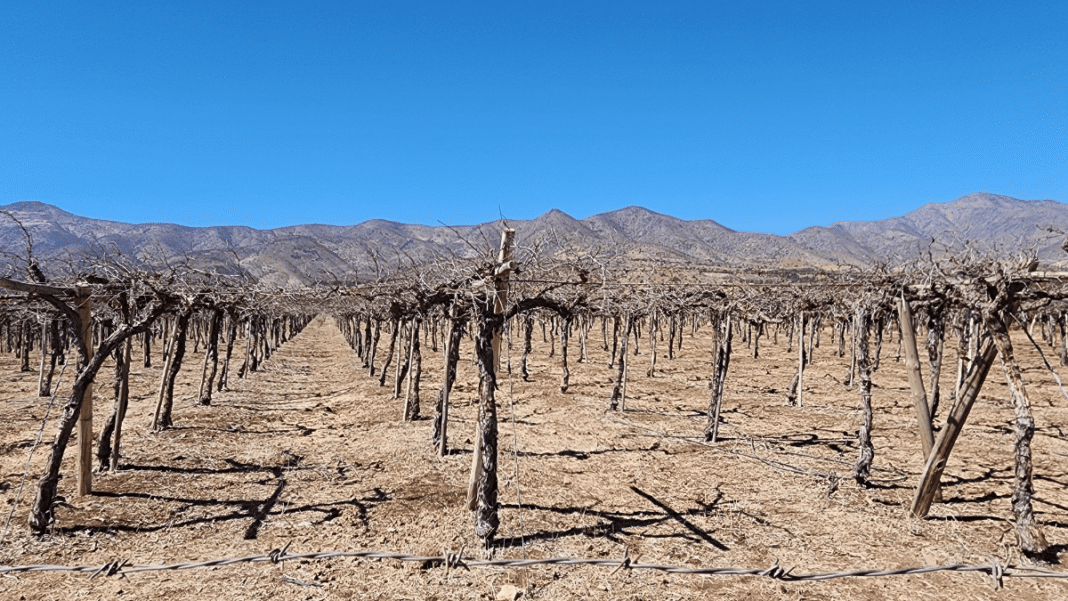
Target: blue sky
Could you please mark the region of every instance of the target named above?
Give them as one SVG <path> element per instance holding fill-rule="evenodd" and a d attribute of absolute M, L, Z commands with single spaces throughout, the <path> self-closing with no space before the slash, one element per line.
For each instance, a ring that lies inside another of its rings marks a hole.
<path fill-rule="evenodd" d="M 635 204 L 686 219 L 713 219 L 733 229 L 786 234 L 810 225 L 884 218 L 981 190 L 1022 198 L 1068 201 L 1068 72 L 1068 2 L 708 2 L 605 3 L 205 2 L 7 2 L 0 3 L 0 203 L 39 199 L 80 215 L 121 221 L 268 227 L 305 223 L 353 224 L 376 217 L 411 223 L 470 224 L 497 218 L 529 219 L 556 207 L 578 218 Z"/>

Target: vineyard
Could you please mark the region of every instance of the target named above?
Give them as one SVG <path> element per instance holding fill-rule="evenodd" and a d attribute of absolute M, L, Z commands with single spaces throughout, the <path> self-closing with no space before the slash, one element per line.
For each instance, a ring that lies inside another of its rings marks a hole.
<path fill-rule="evenodd" d="M 0 371 L 4 380 L 0 445 L 5 522 L 0 547 L 0 597 L 16 599 L 148 597 L 497 599 L 864 598 L 1064 598 L 1068 583 L 1059 558 L 1068 543 L 1067 394 L 1060 381 L 1068 363 L 1068 280 L 1036 271 L 1034 261 L 960 256 L 862 272 L 753 272 L 714 275 L 629 264 L 615 256 L 565 249 L 544 257 L 505 229 L 499 248 L 376 272 L 368 281 L 279 289 L 177 263 L 149 265 L 115 256 L 98 256 L 46 278 L 29 252 L 1 282 Z"/>

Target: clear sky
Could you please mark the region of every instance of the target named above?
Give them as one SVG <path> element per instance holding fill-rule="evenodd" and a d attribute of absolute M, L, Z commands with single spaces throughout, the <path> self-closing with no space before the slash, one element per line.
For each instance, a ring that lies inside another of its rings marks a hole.
<path fill-rule="evenodd" d="M 314 2 L 51 2 L 0 1 L 0 204 L 37 199 L 85 216 L 123 221 L 273 227 L 302 223 L 354 224 L 374 217 L 412 223 L 471 224 L 498 218 L 528 219 L 556 207 L 579 219 L 634 204 L 686 219 L 713 219 L 734 229 L 785 234 L 809 226 L 893 216 L 980 190 L 1022 198 L 1068 201 L 1068 1 L 1042 2 L 647 2 Z"/>

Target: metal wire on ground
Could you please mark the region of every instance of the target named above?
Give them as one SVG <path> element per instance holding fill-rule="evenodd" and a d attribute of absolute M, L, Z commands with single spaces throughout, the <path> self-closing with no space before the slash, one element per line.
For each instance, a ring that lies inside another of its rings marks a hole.
<path fill-rule="evenodd" d="M 728 453 L 759 460 L 770 465 L 769 461 L 774 462 L 773 468 L 825 478 L 834 475 L 809 471 L 781 462 L 767 459 L 756 454 L 755 447 L 756 442 L 762 443 L 763 447 L 771 452 L 802 457 L 813 460 L 853 466 L 851 462 L 778 448 L 772 449 L 768 443 L 782 443 L 781 438 L 749 435 L 736 426 L 726 423 L 725 425 L 737 432 L 737 441 L 747 443 L 753 450 L 753 454 L 727 449 L 720 445 L 705 442 L 700 436 L 671 434 L 605 414 L 608 420 L 636 429 L 646 430 L 647 434 L 624 433 L 623 437 L 634 436 L 643 436 L 667 439 L 676 439 Z M 879 483 L 902 481 L 910 476 L 901 470 L 872 466 L 871 471 L 894 474 L 892 478 L 871 479 Z M 628 412 L 657 414 L 672 417 L 679 415 L 660 412 L 628 409 Z"/>
<path fill-rule="evenodd" d="M 106 576 L 125 575 L 144 572 L 175 571 L 227 566 L 244 563 L 280 562 L 296 560 L 315 560 L 337 558 L 357 558 L 413 562 L 450 569 L 457 568 L 524 568 L 537 565 L 588 566 L 632 570 L 653 570 L 667 573 L 718 576 L 760 576 L 788 582 L 813 582 L 844 578 L 901 576 L 945 572 L 980 572 L 992 575 L 995 588 L 1002 587 L 1004 578 L 1041 578 L 1068 579 L 1068 573 L 1045 568 L 996 562 L 985 564 L 957 564 L 909 567 L 893 569 L 866 569 L 800 573 L 794 573 L 794 567 L 786 568 L 776 565 L 765 568 L 713 567 L 692 568 L 672 565 L 639 563 L 626 556 L 621 560 L 560 557 L 539 559 L 485 559 L 466 558 L 446 551 L 443 556 L 431 557 L 380 551 L 334 551 L 292 554 L 286 554 L 287 547 L 269 553 L 235 558 L 223 558 L 206 561 L 155 565 L 130 564 L 125 558 L 99 566 L 27 565 L 0 566 L 0 574 L 43 572 L 75 572 Z"/>
<path fill-rule="evenodd" d="M 756 451 L 754 438 L 747 438 L 753 453 L 747 453 L 706 442 L 695 437 L 667 434 L 654 429 L 610 416 L 606 414 L 606 419 L 631 428 L 649 431 L 654 437 L 679 439 L 690 443 L 708 447 L 726 453 L 756 460 L 778 470 L 808 475 L 823 479 L 829 479 L 836 476 L 826 473 L 808 470 L 772 459 L 760 456 Z"/>

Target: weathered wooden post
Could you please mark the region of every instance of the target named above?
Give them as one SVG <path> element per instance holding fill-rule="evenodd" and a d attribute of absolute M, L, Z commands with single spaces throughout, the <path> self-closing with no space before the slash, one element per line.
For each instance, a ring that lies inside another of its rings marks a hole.
<path fill-rule="evenodd" d="M 512 267 L 511 262 L 513 258 L 513 249 L 515 237 L 515 230 L 511 228 L 505 228 L 502 234 L 500 249 L 498 257 L 498 267 L 495 275 L 496 283 L 495 288 L 496 294 L 494 304 L 494 313 L 498 315 L 503 314 L 507 305 L 510 277 Z M 500 357 L 500 350 L 502 338 L 502 329 L 498 328 L 493 334 L 493 343 L 494 369 L 495 373 L 499 371 Z"/>
<path fill-rule="evenodd" d="M 987 337 L 973 360 L 959 392 L 957 400 L 947 416 L 946 424 L 941 431 L 926 462 L 925 467 L 911 505 L 911 512 L 913 516 L 921 518 L 926 516 L 939 489 L 940 479 L 957 438 L 962 430 L 966 420 L 997 354 L 997 350 L 991 338 Z"/>
<path fill-rule="evenodd" d="M 928 459 L 934 442 L 931 419 L 923 377 L 920 368 L 920 363 L 910 305 L 902 294 L 898 307 L 900 330 L 899 343 L 903 348 L 905 355 L 905 365 L 910 387 L 910 393 L 917 417 L 924 460 Z"/>
<path fill-rule="evenodd" d="M 579 328 L 580 352 L 579 363 L 585 363 L 588 361 L 587 348 L 587 339 L 590 326 L 590 321 L 587 315 L 580 316 Z"/>
<path fill-rule="evenodd" d="M 650 356 L 650 365 L 647 371 L 647 377 L 654 377 L 655 373 L 657 354 L 657 349 L 656 345 L 659 326 L 657 310 L 654 308 L 650 310 L 649 319 L 649 334 Z"/>
<path fill-rule="evenodd" d="M 0 287 L 36 294 L 68 317 L 77 327 L 74 343 L 78 351 L 78 373 L 73 382 L 68 402 L 64 405 L 44 473 L 39 481 L 36 495 L 30 509 L 28 523 L 35 533 L 45 533 L 52 523 L 63 455 L 76 428 L 80 431 L 76 493 L 80 495 L 91 494 L 92 431 L 91 404 L 87 403 L 93 379 L 108 355 L 127 337 L 144 331 L 169 305 L 169 299 L 158 298 L 159 302 L 148 315 L 135 324 L 125 324 L 102 340 L 96 356 L 90 356 L 92 351 L 90 322 L 91 316 L 90 290 L 86 285 L 75 289 L 57 288 L 36 284 L 29 284 L 0 277 Z M 75 299 L 75 307 L 59 297 Z"/>
<path fill-rule="evenodd" d="M 806 318 L 803 310 L 795 320 L 798 334 L 798 371 L 788 389 L 787 396 L 789 402 L 799 407 L 803 406 L 803 380 L 804 368 L 807 362 L 804 334 L 805 330 Z M 788 338 L 791 344 L 793 339 L 791 334 Z"/>
<path fill-rule="evenodd" d="M 86 386 L 80 409 L 77 425 L 78 446 L 77 459 L 77 494 L 81 496 L 90 495 L 92 491 L 92 455 L 93 429 L 92 424 L 93 410 L 92 397 L 93 385 L 91 381 Z M 75 306 L 80 322 L 80 333 L 86 348 L 86 365 L 91 358 L 93 350 L 92 337 L 90 287 L 79 285 L 76 289 Z"/>

